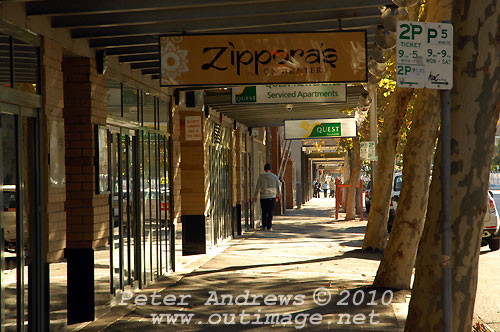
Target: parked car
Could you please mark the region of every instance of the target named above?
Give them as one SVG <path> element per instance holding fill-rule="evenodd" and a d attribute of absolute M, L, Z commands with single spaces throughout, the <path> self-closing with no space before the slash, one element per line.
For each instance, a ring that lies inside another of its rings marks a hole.
<path fill-rule="evenodd" d="M 390 205 L 388 222 L 387 227 L 388 232 L 390 233 L 392 228 L 393 223 L 394 221 L 401 189 L 402 181 L 402 173 L 400 172 L 395 172 L 393 178 L 393 183 L 392 188 Z"/>
<path fill-rule="evenodd" d="M 15 185 L 3 185 L 3 209 L 1 213 L 1 225 L 4 231 L 5 250 L 10 251 L 15 251 L 16 243 L 16 190 Z"/>
<path fill-rule="evenodd" d="M 481 246 L 485 246 L 488 245 L 491 250 L 494 251 L 498 250 L 500 247 L 500 222 L 497 208 L 496 207 L 492 192 L 488 191 L 488 200 L 487 211 L 485 216 L 483 229 L 482 236 Z"/>

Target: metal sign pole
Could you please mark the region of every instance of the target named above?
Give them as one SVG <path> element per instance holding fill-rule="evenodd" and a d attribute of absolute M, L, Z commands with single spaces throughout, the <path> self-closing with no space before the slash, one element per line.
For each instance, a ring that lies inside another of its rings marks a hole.
<path fill-rule="evenodd" d="M 441 121 L 442 159 L 441 172 L 442 194 L 442 284 L 443 326 L 443 332 L 452 332 L 452 290 L 451 267 L 451 236 L 450 191 L 450 142 L 451 138 L 450 121 L 450 90 L 441 90 Z"/>

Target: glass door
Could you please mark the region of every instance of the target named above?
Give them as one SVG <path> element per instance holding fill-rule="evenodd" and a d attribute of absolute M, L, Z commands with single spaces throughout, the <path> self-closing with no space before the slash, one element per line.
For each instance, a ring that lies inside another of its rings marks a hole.
<path fill-rule="evenodd" d="M 24 331 L 28 329 L 34 330 L 34 324 L 33 320 L 36 315 L 33 310 L 34 296 L 37 292 L 32 282 L 41 276 L 35 275 L 37 262 L 41 256 L 33 256 L 40 248 L 40 241 L 41 237 L 37 210 L 39 201 L 37 191 L 39 187 L 37 148 L 36 144 L 38 131 L 36 118 L 22 115 L 21 108 L 17 106 L 0 104 L 0 118 L 0 199 L 3 204 L 0 217 L 0 331 Z"/>
<path fill-rule="evenodd" d="M 127 285 L 132 285 L 134 281 L 138 279 L 135 273 L 135 264 L 136 250 L 135 246 L 137 229 L 134 187 L 135 178 L 134 173 L 135 166 L 134 162 L 135 148 L 133 141 L 134 136 L 129 134 L 128 129 L 125 133 L 114 133 L 111 137 L 110 161 L 111 205 L 112 220 L 113 226 L 110 238 L 112 243 L 111 249 L 113 260 L 113 266 L 111 270 L 114 287 L 122 289 Z"/>

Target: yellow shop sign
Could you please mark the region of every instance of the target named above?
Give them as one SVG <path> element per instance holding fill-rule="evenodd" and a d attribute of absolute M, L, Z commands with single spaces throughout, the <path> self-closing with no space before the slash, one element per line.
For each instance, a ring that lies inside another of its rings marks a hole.
<path fill-rule="evenodd" d="M 306 83 L 365 82 L 367 78 L 366 31 L 343 31 L 339 32 L 291 33 L 270 34 L 231 34 L 209 35 L 160 36 L 161 86 L 266 84 L 273 83 Z"/>

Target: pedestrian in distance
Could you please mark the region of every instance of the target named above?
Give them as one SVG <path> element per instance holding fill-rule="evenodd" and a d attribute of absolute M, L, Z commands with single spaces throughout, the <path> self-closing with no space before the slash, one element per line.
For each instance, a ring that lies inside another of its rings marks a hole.
<path fill-rule="evenodd" d="M 327 182 L 325 181 L 323 185 L 324 197 L 325 198 L 327 198 L 328 190 L 329 187 Z"/>
<path fill-rule="evenodd" d="M 321 186 L 320 182 L 318 181 L 315 186 L 315 197 L 320 198 Z"/>
<path fill-rule="evenodd" d="M 315 178 L 312 183 L 313 195 L 313 197 L 317 197 L 317 193 L 316 189 L 317 181 Z"/>
<path fill-rule="evenodd" d="M 335 182 L 333 177 L 331 177 L 330 180 L 329 185 L 330 193 L 330 197 L 333 198 L 335 194 Z"/>
<path fill-rule="evenodd" d="M 265 172 L 260 175 L 257 181 L 255 192 L 254 202 L 257 202 L 257 197 L 260 193 L 260 200 L 262 212 L 262 230 L 266 229 L 272 232 L 272 222 L 274 205 L 276 201 L 280 199 L 280 190 L 281 184 L 279 179 L 276 175 L 271 172 L 271 166 L 268 162 L 264 166 L 264 170 Z"/>

